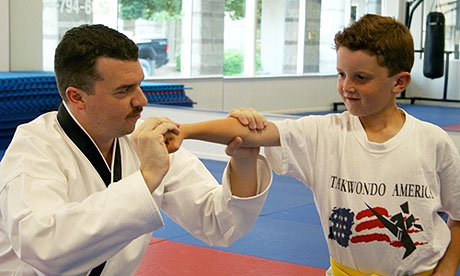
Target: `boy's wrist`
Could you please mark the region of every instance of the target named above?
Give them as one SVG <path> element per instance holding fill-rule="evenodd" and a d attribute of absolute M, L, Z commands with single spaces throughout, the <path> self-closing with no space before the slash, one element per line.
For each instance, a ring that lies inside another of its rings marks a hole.
<path fill-rule="evenodd" d="M 199 139 L 200 141 L 200 131 L 201 133 L 200 127 L 201 127 L 199 123 L 191 123 L 187 124 L 182 124 L 180 128 L 181 134 L 180 134 L 184 140 L 187 139 Z"/>
<path fill-rule="evenodd" d="M 180 135 L 184 140 L 186 139 L 190 139 L 191 133 L 190 134 L 191 129 L 189 124 L 181 124 L 180 129 Z"/>

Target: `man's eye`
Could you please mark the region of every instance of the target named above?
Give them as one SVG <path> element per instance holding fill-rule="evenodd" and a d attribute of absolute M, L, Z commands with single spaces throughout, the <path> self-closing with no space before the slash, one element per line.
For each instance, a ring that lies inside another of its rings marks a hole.
<path fill-rule="evenodd" d="M 116 91 L 114 94 L 116 97 L 122 97 L 126 96 L 129 92 L 129 89 L 127 88 L 125 89 L 121 89 Z"/>
<path fill-rule="evenodd" d="M 120 94 L 127 93 L 128 93 L 130 89 L 130 87 L 125 87 L 125 88 L 118 90 L 117 93 L 122 93 Z"/>

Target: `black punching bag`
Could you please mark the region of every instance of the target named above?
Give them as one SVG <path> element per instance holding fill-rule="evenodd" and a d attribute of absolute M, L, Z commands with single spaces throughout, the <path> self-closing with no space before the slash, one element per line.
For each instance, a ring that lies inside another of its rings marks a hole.
<path fill-rule="evenodd" d="M 431 12 L 427 15 L 426 28 L 426 34 L 425 41 L 424 56 L 423 73 L 425 77 L 432 79 L 442 77 L 444 72 L 444 53 L 445 21 L 444 15 L 440 12 Z"/>

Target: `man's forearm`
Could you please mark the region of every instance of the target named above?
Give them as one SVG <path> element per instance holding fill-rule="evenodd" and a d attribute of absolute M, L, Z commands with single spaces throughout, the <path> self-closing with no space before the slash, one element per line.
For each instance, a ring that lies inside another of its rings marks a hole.
<path fill-rule="evenodd" d="M 246 197 L 255 196 L 257 193 L 257 157 L 249 157 L 246 162 L 242 162 L 238 159 L 232 158 L 230 162 L 230 178 L 231 188 L 232 194 L 241 197 Z"/>
<path fill-rule="evenodd" d="M 237 119 L 229 117 L 229 118 L 217 120 L 186 124 L 182 124 L 180 128 L 182 137 L 185 139 L 192 139 L 224 144 L 228 144 L 234 137 L 238 136 L 243 139 L 243 147 L 275 146 L 280 145 L 278 131 L 276 127 L 273 123 L 269 123 L 263 130 L 252 130 L 248 127 L 241 124 Z"/>

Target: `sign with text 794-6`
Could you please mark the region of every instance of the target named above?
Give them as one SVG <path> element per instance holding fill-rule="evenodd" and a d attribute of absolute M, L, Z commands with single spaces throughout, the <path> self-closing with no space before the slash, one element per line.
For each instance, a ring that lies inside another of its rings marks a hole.
<path fill-rule="evenodd" d="M 93 21 L 93 0 L 58 0 L 58 26 L 59 40 L 63 36 L 66 31 L 73 27 L 79 26 L 83 24 L 91 24 Z"/>
<path fill-rule="evenodd" d="M 92 13 L 93 4 L 93 0 L 61 0 L 59 4 L 59 12 L 62 13 L 72 14 L 73 13 L 75 14 L 84 13 L 87 15 L 91 15 Z"/>

